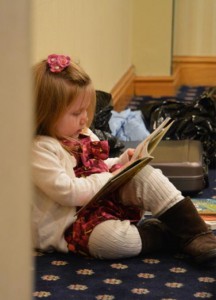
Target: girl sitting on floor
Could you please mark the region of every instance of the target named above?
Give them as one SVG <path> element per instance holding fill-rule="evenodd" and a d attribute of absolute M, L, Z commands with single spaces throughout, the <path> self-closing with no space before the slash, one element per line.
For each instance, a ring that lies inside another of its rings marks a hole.
<path fill-rule="evenodd" d="M 34 187 L 34 195 L 32 221 L 34 247 L 46 251 L 58 251 L 79 253 L 102 259 L 111 259 L 129 257 L 159 251 L 170 251 L 176 248 L 192 256 L 197 263 L 203 263 L 216 257 L 216 238 L 200 217 L 190 199 L 184 197 L 160 171 L 148 165 L 144 168 L 114 193 L 109 194 L 100 204 L 93 205 L 76 215 L 78 209 L 88 203 L 91 199 L 105 183 L 129 163 L 134 150 L 129 148 L 117 158 L 109 158 L 109 149 L 107 141 L 100 141 L 89 128 L 94 116 L 96 98 L 95 91 L 91 80 L 84 70 L 67 56 L 53 54 L 34 67 L 35 117 L 36 127 L 33 145 L 32 166 L 32 172 Z M 150 211 L 154 217 L 138 225 L 144 211 Z"/>

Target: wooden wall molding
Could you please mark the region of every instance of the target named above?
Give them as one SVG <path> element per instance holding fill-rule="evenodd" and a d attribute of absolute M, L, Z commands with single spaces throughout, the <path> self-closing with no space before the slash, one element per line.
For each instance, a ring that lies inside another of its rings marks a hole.
<path fill-rule="evenodd" d="M 194 86 L 199 85 L 212 86 L 216 86 L 216 56 L 209 57 L 201 56 L 175 56 L 173 60 L 173 62 L 174 70 L 179 69 L 179 84 L 184 85 L 189 85 Z"/>
<path fill-rule="evenodd" d="M 120 111 L 125 108 L 131 99 L 134 95 L 134 86 L 135 74 L 135 70 L 134 66 L 131 66 L 127 71 L 117 83 L 111 91 L 112 96 L 113 100 L 113 104 L 115 108 L 115 110 Z"/>
<path fill-rule="evenodd" d="M 115 109 L 119 111 L 125 108 L 127 104 L 134 95 L 148 95 L 157 97 L 162 96 L 174 96 L 177 90 L 180 85 L 185 85 L 194 86 L 199 85 L 212 86 L 216 86 L 216 56 L 209 57 L 199 56 L 175 56 L 173 59 L 173 75 L 169 76 L 154 76 L 150 77 L 144 76 L 136 76 L 134 66 L 131 66 L 128 70 L 123 76 L 112 90 L 111 93 L 113 97 L 113 101 Z"/>
<path fill-rule="evenodd" d="M 173 75 L 169 76 L 154 77 L 136 77 L 134 84 L 135 95 L 140 95 L 163 96 L 165 95 L 170 96 L 175 95 L 177 90 L 180 85 L 185 85 L 194 86 L 199 85 L 212 86 L 216 86 L 216 57 L 190 56 L 175 56 L 173 59 Z"/>
<path fill-rule="evenodd" d="M 153 76 L 149 77 L 139 76 L 136 77 L 134 83 L 134 89 L 135 95 L 149 95 L 157 97 L 163 95 L 171 96 L 176 94 L 176 87 L 178 84 L 178 75 L 177 77 L 178 72 L 175 72 L 174 75 L 170 76 Z"/>

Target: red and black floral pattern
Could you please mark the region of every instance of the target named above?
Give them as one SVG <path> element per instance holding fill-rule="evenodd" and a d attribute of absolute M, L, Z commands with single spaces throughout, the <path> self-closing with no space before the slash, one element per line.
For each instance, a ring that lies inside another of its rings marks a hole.
<path fill-rule="evenodd" d="M 94 227 L 100 223 L 110 219 L 129 220 L 135 223 L 139 221 L 140 217 L 140 209 L 133 206 L 127 206 L 127 208 L 120 202 L 117 195 L 113 193 L 107 196 L 107 198 L 91 205 L 79 213 L 77 220 L 65 231 L 65 238 L 68 244 L 69 251 L 86 255 L 89 255 L 88 244 L 89 237 Z M 77 177 L 85 177 L 95 173 L 108 172 L 112 172 L 122 166 L 118 164 L 115 164 L 110 171 L 104 160 L 109 157 L 109 147 L 107 141 L 98 141 L 92 142 L 88 136 L 80 135 L 79 140 L 62 140 L 62 143 L 67 150 L 73 155 L 74 155 L 77 161 L 77 165 L 74 170 Z"/>

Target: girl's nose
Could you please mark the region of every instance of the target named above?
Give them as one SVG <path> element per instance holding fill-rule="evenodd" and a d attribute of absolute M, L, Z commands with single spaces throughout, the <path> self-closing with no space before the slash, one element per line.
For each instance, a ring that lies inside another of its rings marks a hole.
<path fill-rule="evenodd" d="M 88 117 L 87 112 L 84 112 L 81 119 L 81 124 L 86 124 L 88 120 Z"/>

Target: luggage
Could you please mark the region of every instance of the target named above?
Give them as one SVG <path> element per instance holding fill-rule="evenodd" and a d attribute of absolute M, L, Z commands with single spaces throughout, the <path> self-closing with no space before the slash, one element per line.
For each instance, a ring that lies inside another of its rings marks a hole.
<path fill-rule="evenodd" d="M 162 140 L 152 154 L 154 158 L 150 164 L 156 168 L 162 169 L 163 174 L 167 176 L 172 183 L 184 194 L 195 194 L 207 187 L 208 180 L 207 171 L 207 167 L 204 163 L 203 158 L 203 150 L 201 142 L 197 140 Z"/>

